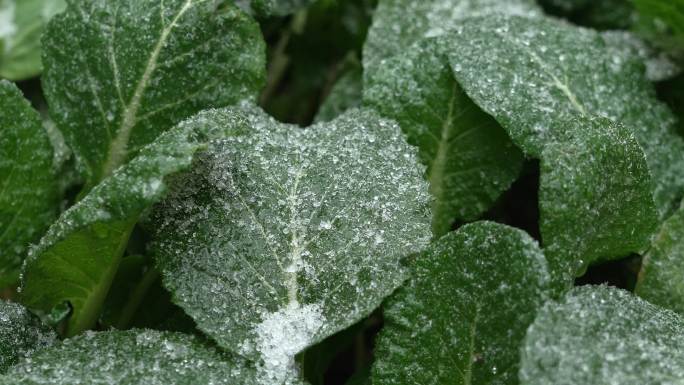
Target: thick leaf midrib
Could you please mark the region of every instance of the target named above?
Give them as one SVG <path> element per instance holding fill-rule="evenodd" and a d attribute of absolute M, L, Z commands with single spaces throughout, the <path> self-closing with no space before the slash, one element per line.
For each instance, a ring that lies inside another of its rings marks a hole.
<path fill-rule="evenodd" d="M 300 243 L 300 235 L 297 231 L 295 224 L 298 218 L 296 207 L 298 189 L 300 181 L 305 172 L 300 168 L 297 173 L 292 187 L 289 192 L 287 199 L 290 218 L 289 229 L 291 233 L 289 257 L 289 263 L 293 266 L 301 266 L 301 255 L 303 250 Z M 286 275 L 286 285 L 288 292 L 288 305 L 297 305 L 299 288 L 297 279 L 299 270 L 290 267 L 282 272 Z"/>
<path fill-rule="evenodd" d="M 444 121 L 442 123 L 441 135 L 438 142 L 438 146 L 436 155 L 430 171 L 429 179 L 429 183 L 431 191 L 434 196 L 436 201 L 444 201 L 448 190 L 444 188 L 445 180 L 444 174 L 446 170 L 448 151 L 448 146 L 451 140 L 452 132 L 456 126 L 453 121 L 453 116 L 455 107 L 456 97 L 459 85 L 456 81 L 453 81 L 448 111 Z M 434 209 L 433 216 L 433 232 L 435 229 L 434 224 L 436 223 L 435 219 L 440 215 Z"/>
<path fill-rule="evenodd" d="M 168 25 L 164 27 L 156 44 L 148 59 L 144 72 L 128 104 L 123 110 L 121 118 L 121 122 L 115 136 L 109 145 L 108 156 L 103 166 L 102 178 L 110 175 L 124 161 L 127 154 L 128 143 L 133 129 L 137 123 L 137 115 L 141 105 L 142 98 L 150 82 L 152 75 L 157 68 L 158 58 L 172 31 L 182 16 L 194 5 L 199 3 L 187 0 Z M 160 7 L 163 15 L 163 4 Z M 200 4 L 207 0 L 200 0 Z M 116 89 L 121 89 L 119 84 Z M 161 20 L 163 26 L 163 16 Z"/>

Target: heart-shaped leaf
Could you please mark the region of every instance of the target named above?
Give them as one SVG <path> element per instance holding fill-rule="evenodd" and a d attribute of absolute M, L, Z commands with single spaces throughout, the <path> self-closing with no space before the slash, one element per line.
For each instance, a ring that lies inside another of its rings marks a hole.
<path fill-rule="evenodd" d="M 479 222 L 465 226 L 433 243 L 427 251 L 413 261 L 413 277 L 389 299 L 385 309 L 385 327 L 380 335 L 376 349 L 372 380 L 372 384 L 452 384 L 456 385 L 485 384 L 517 384 L 519 345 L 523 339 L 527 328 L 533 321 L 537 310 L 548 297 L 550 278 L 545 258 L 536 242 L 524 232 L 507 226 L 488 222 Z"/>
<path fill-rule="evenodd" d="M 258 110 L 234 111 L 254 133 L 240 138 L 228 138 L 215 145 L 195 168 L 176 184 L 180 187 L 158 209 L 157 257 L 165 285 L 174 294 L 175 300 L 197 323 L 199 328 L 223 346 L 259 362 L 259 378 L 262 384 L 284 383 L 296 377 L 294 356 L 305 348 L 351 325 L 367 315 L 404 281 L 405 271 L 400 262 L 403 257 L 421 250 L 430 239 L 427 187 L 414 149 L 406 143 L 397 124 L 382 119 L 373 111 L 353 110 L 331 122 L 313 126 L 305 130 L 276 122 Z M 219 120 L 207 125 L 223 125 Z"/>
<path fill-rule="evenodd" d="M 520 382 L 527 385 L 573 385 L 582 384 L 601 385 L 624 384 L 678 384 L 684 379 L 684 319 L 671 311 L 660 308 L 642 300 L 623 290 L 601 286 L 587 286 L 574 289 L 560 302 L 550 302 L 541 309 L 535 321 L 529 329 L 521 350 Z"/>
<path fill-rule="evenodd" d="M 0 300 L 0 373 L 4 373 L 9 367 L 13 365 L 21 358 L 31 355 L 34 351 L 42 349 L 50 345 L 55 342 L 57 335 L 36 317 L 30 313 L 21 305 Z"/>
<path fill-rule="evenodd" d="M 255 369 L 243 359 L 224 353 L 195 337 L 178 333 L 143 330 L 89 332 L 37 352 L 11 368 L 5 376 L 0 376 L 0 385 L 40 385 L 44 384 L 59 385 L 103 384 L 112 385 L 124 384 L 155 385 L 188 385 L 205 384 L 228 385 L 242 384 L 246 385 L 255 384 Z"/>
<path fill-rule="evenodd" d="M 136 154 L 144 145 L 150 143 L 162 132 L 202 109 L 230 105 L 244 99 L 255 100 L 265 78 L 265 60 L 264 45 L 258 24 L 234 6 L 222 2 L 202 0 L 118 0 L 112 1 L 70 0 L 67 10 L 50 22 L 43 42 L 45 71 L 43 77 L 43 84 L 53 118 L 76 156 L 80 171 L 86 178 L 87 188 L 91 188 Z"/>
<path fill-rule="evenodd" d="M 38 112 L 34 110 L 18 88 L 8 81 L 0 80 L 0 176 L 0 242 L 0 288 L 14 284 L 18 279 L 20 267 L 30 244 L 38 239 L 57 215 L 59 199 L 59 191 L 55 167 L 53 167 L 53 149 L 47 133 L 43 127 Z"/>

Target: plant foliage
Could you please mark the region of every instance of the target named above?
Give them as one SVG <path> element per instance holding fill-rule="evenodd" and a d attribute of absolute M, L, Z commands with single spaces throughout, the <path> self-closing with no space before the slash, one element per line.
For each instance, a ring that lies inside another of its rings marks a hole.
<path fill-rule="evenodd" d="M 539 385 L 678 384 L 684 382 L 684 207 L 684 142 L 682 126 L 683 7 L 681 1 L 479 0 L 0 0 L 0 384 L 228 384 L 273 385 L 383 384 Z"/>

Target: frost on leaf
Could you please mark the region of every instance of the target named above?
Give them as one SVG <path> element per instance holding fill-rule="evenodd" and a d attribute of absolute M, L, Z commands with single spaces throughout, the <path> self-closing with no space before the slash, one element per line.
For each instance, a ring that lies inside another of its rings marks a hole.
<path fill-rule="evenodd" d="M 534 0 L 380 0 L 363 50 L 364 68 L 371 76 L 378 70 L 382 60 L 401 54 L 414 43 L 425 37 L 432 37 L 441 35 L 460 24 L 462 20 L 469 17 L 502 13 L 533 17 L 539 16 L 543 13 Z"/>
<path fill-rule="evenodd" d="M 455 31 L 448 35 L 450 60 L 456 79 L 469 97 L 486 112 L 493 116 L 509 133 L 512 139 L 529 155 L 539 157 L 547 143 L 559 142 L 563 134 L 554 129 L 554 121 L 567 121 L 577 115 L 605 117 L 621 123 L 631 131 L 644 151 L 649 168 L 654 180 L 656 205 L 661 216 L 665 216 L 675 208 L 675 200 L 684 194 L 684 141 L 673 131 L 674 117 L 667 107 L 656 99 L 653 89 L 644 75 L 643 66 L 634 55 L 621 55 L 614 49 L 607 48 L 599 33 L 551 19 L 499 15 L 463 20 Z"/>
<path fill-rule="evenodd" d="M 661 224 L 647 253 L 644 257 L 635 292 L 641 297 L 654 304 L 676 311 L 680 314 L 684 314 L 684 274 L 684 205 L 667 220 Z"/>
<path fill-rule="evenodd" d="M 0 373 L 3 373 L 20 359 L 30 355 L 35 351 L 42 349 L 54 343 L 57 337 L 55 333 L 46 326 L 36 317 L 30 313 L 21 305 L 0 300 Z"/>
<path fill-rule="evenodd" d="M 410 143 L 418 147 L 421 161 L 427 167 L 426 178 L 429 183 L 432 196 L 432 223 L 433 235 L 437 238 L 450 231 L 455 220 L 471 221 L 490 208 L 503 191 L 509 188 L 522 168 L 523 156 L 494 118 L 488 115 L 472 102 L 454 79 L 445 54 L 445 44 L 439 39 L 426 39 L 415 44 L 405 53 L 383 61 L 375 76 L 367 76 L 364 86 L 364 104 L 374 108 L 381 114 L 398 122 Z"/>
<path fill-rule="evenodd" d="M 223 352 L 196 337 L 177 333 L 135 329 L 126 331 L 87 332 L 83 335 L 69 339 L 37 352 L 27 359 L 21 361 L 0 378 L 0 385 L 84 385 L 91 384 L 114 385 L 125 384 L 138 385 L 189 385 L 204 384 L 227 385 L 243 384 L 248 385 L 255 384 L 255 369 L 243 359 Z"/>
<path fill-rule="evenodd" d="M 40 74 L 42 69 L 41 62 L 41 47 L 40 40 L 44 29 L 50 19 L 56 14 L 64 10 L 66 6 L 65 0 L 0 0 L 0 77 L 16 81 L 30 78 Z"/>
<path fill-rule="evenodd" d="M 49 229 L 38 245 L 31 250 L 23 269 L 21 292 L 23 303 L 33 309 L 49 312 L 53 307 L 68 301 L 73 309 L 66 332 L 68 336 L 92 327 L 99 316 L 98 312 L 112 282 L 131 231 L 143 212 L 165 195 L 170 176 L 189 167 L 196 153 L 206 147 L 211 140 L 242 134 L 245 123 L 233 116 L 217 111 L 209 110 L 189 119 L 161 135 L 152 143 L 140 150 L 136 157 L 92 189 L 86 196 L 65 212 Z"/>
<path fill-rule="evenodd" d="M 622 57 L 627 57 L 631 56 L 645 65 L 645 75 L 647 79 L 655 82 L 669 79 L 675 76 L 681 72 L 681 68 L 665 53 L 659 51 L 654 47 L 634 34 L 626 31 L 606 31 L 601 33 L 601 35 L 609 50 L 614 50 L 614 55 Z"/>
<path fill-rule="evenodd" d="M 626 384 L 680 384 L 684 378 L 684 319 L 671 311 L 660 308 L 642 300 L 625 291 L 605 286 L 585 286 L 573 289 L 560 303 L 549 302 L 540 311 L 535 321 L 529 329 L 521 350 L 520 383 L 530 385 L 573 385 L 582 384 L 603 385 Z"/>
<path fill-rule="evenodd" d="M 28 251 L 29 244 L 37 241 L 47 227 L 56 218 L 59 201 L 59 192 L 53 160 L 54 152 L 47 133 L 43 127 L 38 112 L 34 110 L 18 88 L 8 81 L 0 80 L 0 182 L 1 186 L 0 191 L 0 287 L 5 287 L 16 283 L 22 262 Z"/>
<path fill-rule="evenodd" d="M 564 122 L 559 120 L 553 124 L 553 129 L 563 133 L 563 139 L 556 143 L 546 145 L 541 157 L 541 173 L 539 193 L 540 227 L 544 247 L 555 281 L 570 287 L 574 277 L 581 274 L 590 263 L 626 256 L 633 252 L 643 252 L 650 243 L 650 237 L 657 227 L 658 219 L 652 196 L 652 183 L 644 155 L 639 145 L 629 130 L 604 118 L 587 119 L 577 118 Z"/>
<path fill-rule="evenodd" d="M 254 100 L 265 80 L 265 56 L 263 39 L 257 23 L 233 5 L 224 2 L 197 0 L 123 0 L 119 1 L 71 0 L 66 12 L 51 20 L 43 42 L 45 69 L 43 83 L 52 116 L 75 154 L 79 169 L 90 188 L 131 158 L 146 144 L 150 143 L 162 132 L 202 109 L 230 105 L 245 99 Z"/>
<path fill-rule="evenodd" d="M 517 384 L 519 346 L 538 309 L 548 297 L 549 275 L 545 258 L 536 242 L 523 231 L 490 222 L 479 222 L 465 226 L 439 239 L 423 254 L 413 260 L 412 278 L 388 300 L 385 309 L 385 326 L 379 337 L 375 353 L 376 360 L 372 372 L 372 382 L 377 385 L 450 384 L 459 385 L 482 384 Z"/>
<path fill-rule="evenodd" d="M 430 239 L 428 193 L 414 149 L 406 143 L 399 128 L 370 111 L 352 110 L 331 122 L 315 125 L 305 130 L 275 122 L 257 108 L 247 109 L 229 109 L 227 113 L 242 116 L 254 134 L 224 140 L 213 145 L 188 174 L 176 182 L 177 187 L 156 211 L 157 229 L 155 250 L 165 286 L 173 293 L 174 299 L 197 323 L 199 328 L 222 346 L 259 362 L 258 377 L 262 384 L 289 383 L 296 377 L 294 355 L 309 346 L 351 325 L 368 314 L 404 280 L 405 274 L 401 259 L 422 249 Z M 206 121 L 209 125 L 222 123 Z"/>

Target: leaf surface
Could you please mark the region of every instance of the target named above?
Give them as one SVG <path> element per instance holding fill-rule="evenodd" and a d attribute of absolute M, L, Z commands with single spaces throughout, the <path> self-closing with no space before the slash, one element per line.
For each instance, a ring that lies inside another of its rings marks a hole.
<path fill-rule="evenodd" d="M 372 75 L 378 68 L 382 60 L 401 54 L 413 44 L 425 37 L 433 37 L 443 35 L 449 30 L 459 25 L 462 20 L 469 17 L 499 13 L 507 13 L 534 17 L 543 13 L 534 0 L 423 0 L 419 1 L 409 0 L 380 0 L 363 50 L 363 58 L 364 70 Z"/>
<path fill-rule="evenodd" d="M 199 328 L 224 347 L 259 362 L 259 378 L 262 384 L 287 383 L 297 376 L 294 360 L 295 354 L 364 318 L 404 281 L 405 272 L 400 259 L 422 249 L 430 239 L 427 187 L 414 149 L 406 143 L 397 124 L 381 119 L 374 111 L 352 110 L 331 122 L 315 125 L 305 130 L 278 123 L 259 110 L 245 110 L 243 114 L 255 132 L 242 138 L 228 138 L 217 144 L 179 184 L 179 188 L 162 204 L 155 215 L 158 219 L 155 249 L 164 283 L 180 306 L 195 319 Z"/>
<path fill-rule="evenodd" d="M 661 217 L 665 217 L 675 209 L 675 201 L 684 194 L 684 140 L 676 135 L 673 129 L 674 118 L 669 110 L 655 98 L 653 88 L 645 77 L 642 64 L 633 55 L 623 56 L 617 55 L 615 50 L 608 49 L 598 32 L 573 26 L 551 19 L 496 15 L 483 18 L 472 18 L 463 21 L 450 38 L 450 60 L 456 79 L 469 97 L 486 112 L 494 117 L 508 132 L 514 142 L 530 156 L 539 157 L 547 144 L 561 141 L 563 134 L 553 122 L 570 120 L 577 115 L 605 117 L 623 124 L 631 131 L 644 151 L 655 186 L 655 201 Z"/>
<path fill-rule="evenodd" d="M 202 109 L 230 105 L 244 99 L 255 100 L 265 78 L 265 50 L 258 24 L 235 7 L 210 0 L 71 1 L 66 11 L 50 23 L 43 42 L 45 70 L 43 84 L 50 107 L 51 114 L 76 156 L 79 168 L 86 179 L 86 189 L 91 188 L 136 154 L 144 145 L 150 143 L 162 132 Z"/>
<path fill-rule="evenodd" d="M 222 137 L 241 134 L 245 124 L 222 112 L 208 111 L 190 119 L 163 134 L 155 141 L 141 150 L 138 156 L 95 187 L 83 199 L 63 213 L 57 222 L 53 224 L 37 246 L 31 252 L 23 268 L 21 295 L 23 302 L 30 308 L 48 312 L 54 307 L 66 301 L 70 302 L 73 311 L 65 334 L 72 335 L 92 327 L 100 314 L 101 307 L 116 273 L 131 231 L 143 212 L 163 197 L 168 189 L 168 177 L 190 167 L 196 152 L 205 148 L 210 141 Z"/>
<path fill-rule="evenodd" d="M 40 74 L 42 69 L 41 60 L 41 46 L 40 41 L 42 33 L 49 20 L 56 14 L 64 10 L 66 6 L 65 0 L 0 0 L 0 77 L 12 80 L 23 80 Z"/>
<path fill-rule="evenodd" d="M 600 34 L 605 43 L 608 50 L 613 50 L 615 56 L 622 57 L 631 57 L 635 60 L 643 63 L 645 67 L 645 75 L 647 79 L 654 82 L 658 82 L 670 79 L 681 73 L 682 69 L 675 62 L 672 58 L 635 34 L 627 31 L 605 31 Z"/>
<path fill-rule="evenodd" d="M 0 288 L 14 284 L 18 279 L 21 264 L 28 251 L 29 244 L 36 241 L 57 216 L 59 193 L 56 171 L 53 165 L 53 150 L 47 133 L 43 127 L 38 112 L 34 110 L 15 85 L 5 80 L 0 80 L 0 176 L 0 242 Z"/>
<path fill-rule="evenodd" d="M 39 319 L 30 313 L 21 305 L 0 300 L 0 374 L 3 373 L 20 359 L 30 355 L 35 351 L 42 349 L 54 343 L 57 337 L 56 333 L 43 324 Z"/>
<path fill-rule="evenodd" d="M 584 272 L 590 263 L 626 256 L 633 252 L 643 252 L 650 243 L 650 239 L 659 222 L 652 195 L 652 183 L 643 151 L 629 130 L 604 118 L 577 118 L 566 122 L 558 121 L 553 123 L 553 129 L 563 133 L 564 138 L 556 143 L 546 145 L 541 157 L 541 172 L 539 193 L 540 227 L 544 249 L 557 282 L 562 282 L 568 287 L 572 285 L 572 279 Z"/>
<path fill-rule="evenodd" d="M 470 100 L 455 80 L 445 54 L 445 45 L 437 39 L 426 39 L 414 45 L 406 53 L 383 61 L 374 75 L 365 78 L 364 103 L 374 108 L 383 115 L 398 122 L 410 143 L 418 147 L 421 161 L 427 168 L 426 178 L 429 183 L 432 196 L 432 223 L 433 235 L 437 238 L 450 231 L 454 220 L 472 221 L 488 209 L 504 190 L 509 188 L 522 168 L 523 156 L 498 123 Z"/>
<path fill-rule="evenodd" d="M 8 372 L 4 377 L 0 377 L 0 384 L 25 385 L 37 385 L 41 384 L 60 385 L 102 384 L 111 385 L 125 384 L 156 385 L 184 385 L 207 384 L 227 385 L 242 384 L 255 384 L 255 370 L 245 360 L 224 353 L 195 337 L 178 333 L 134 329 L 125 331 L 90 332 L 67 340 L 31 355 L 29 359 L 21 361 Z"/>
<path fill-rule="evenodd" d="M 684 320 L 681 316 L 653 305 L 625 291 L 605 286 L 586 286 L 573 289 L 561 302 L 550 302 L 541 309 L 536 319 L 528 331 L 521 351 L 522 359 L 520 374 L 521 383 L 529 385 L 566 385 L 587 384 L 598 385 L 621 384 L 678 384 L 684 377 Z"/>
<path fill-rule="evenodd" d="M 537 310 L 548 297 L 550 279 L 545 258 L 537 243 L 523 231 L 491 222 L 475 222 L 439 239 L 423 254 L 414 260 L 411 279 L 388 300 L 385 309 L 385 326 L 379 337 L 372 379 L 372 384 L 450 384 L 455 385 L 486 384 L 517 384 L 519 343 L 523 340 L 527 327 L 534 319 Z"/>
<path fill-rule="evenodd" d="M 684 314 L 684 283 L 681 278 L 684 273 L 684 208 L 680 207 L 678 211 L 660 225 L 649 250 L 644 257 L 635 292 L 641 297 L 654 304 Z"/>

